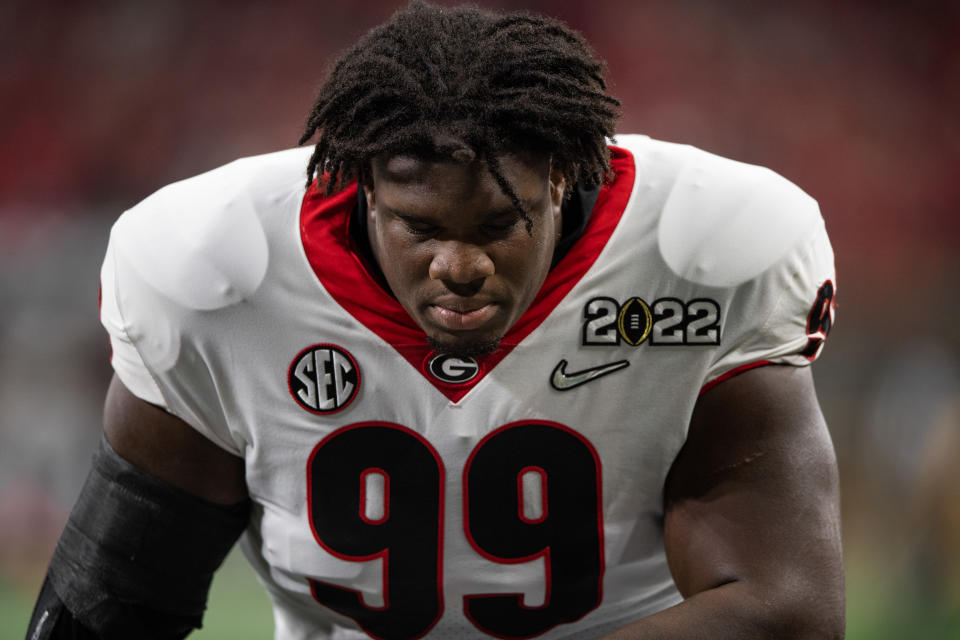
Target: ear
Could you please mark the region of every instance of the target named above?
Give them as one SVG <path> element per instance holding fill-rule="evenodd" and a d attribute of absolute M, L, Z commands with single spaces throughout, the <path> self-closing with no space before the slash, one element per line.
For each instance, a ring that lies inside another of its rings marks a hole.
<path fill-rule="evenodd" d="M 360 186 L 363 190 L 366 201 L 368 214 L 373 213 L 375 210 L 376 204 L 375 189 L 371 182 L 361 182 Z"/>
<path fill-rule="evenodd" d="M 551 163 L 550 176 L 549 174 L 551 200 L 555 202 L 559 201 L 562 202 L 566 191 L 566 179 L 563 170 Z"/>
<path fill-rule="evenodd" d="M 376 263 L 380 264 L 378 238 L 378 220 L 376 208 L 376 204 L 375 189 L 371 181 L 367 182 L 361 182 L 359 188 L 363 189 L 367 207 L 365 225 L 368 242 Z"/>
<path fill-rule="evenodd" d="M 551 163 L 549 182 L 551 208 L 557 230 L 558 237 L 562 230 L 562 206 L 566 192 L 566 179 L 562 170 Z"/>

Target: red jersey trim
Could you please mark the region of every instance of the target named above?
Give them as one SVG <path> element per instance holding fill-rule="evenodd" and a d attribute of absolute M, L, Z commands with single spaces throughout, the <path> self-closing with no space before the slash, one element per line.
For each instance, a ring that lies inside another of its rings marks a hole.
<path fill-rule="evenodd" d="M 300 221 L 301 238 L 308 262 L 322 285 L 349 314 L 388 343 L 452 402 L 459 401 L 551 313 L 559 303 L 595 262 L 620 220 L 632 193 L 635 179 L 634 156 L 626 149 L 611 146 L 611 166 L 615 179 L 602 188 L 582 236 L 564 257 L 550 272 L 530 307 L 507 333 L 494 353 L 481 358 L 481 373 L 466 385 L 455 388 L 440 384 L 424 371 L 422 365 L 430 351 L 424 332 L 389 293 L 384 290 L 367 268 L 349 232 L 349 222 L 358 196 L 356 183 L 331 196 L 326 196 L 315 182 L 307 191 L 302 202 Z"/>
<path fill-rule="evenodd" d="M 776 364 L 767 360 L 763 360 L 745 364 L 730 370 L 703 385 L 699 393 L 701 395 L 718 384 L 749 370 L 759 367 Z"/>

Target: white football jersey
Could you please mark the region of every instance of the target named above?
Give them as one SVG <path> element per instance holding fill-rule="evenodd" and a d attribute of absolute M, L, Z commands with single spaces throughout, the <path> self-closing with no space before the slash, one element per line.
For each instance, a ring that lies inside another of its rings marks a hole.
<path fill-rule="evenodd" d="M 219 446 L 243 458 L 254 515 L 241 545 L 273 599 L 277 639 L 336 638 L 592 638 L 681 601 L 665 558 L 662 536 L 664 479 L 685 439 L 691 413 L 702 390 L 744 369 L 768 363 L 807 364 L 817 357 L 832 320 L 833 256 L 815 200 L 769 170 L 641 136 L 621 136 L 612 150 L 615 179 L 602 189 L 582 237 L 551 271 L 536 299 L 492 355 L 473 360 L 431 354 L 422 331 L 370 274 L 347 229 L 357 187 L 328 197 L 303 185 L 309 148 L 244 159 L 162 189 L 122 215 L 114 226 L 102 274 L 102 320 L 111 337 L 115 373 L 133 393 L 181 418 Z"/>

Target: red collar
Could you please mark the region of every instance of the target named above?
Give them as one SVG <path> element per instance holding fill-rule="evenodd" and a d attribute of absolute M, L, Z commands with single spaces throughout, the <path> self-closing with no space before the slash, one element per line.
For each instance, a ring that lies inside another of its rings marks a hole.
<path fill-rule="evenodd" d="M 611 167 L 616 178 L 602 188 L 582 236 L 563 258 L 550 272 L 530 307 L 507 333 L 494 353 L 477 359 L 481 370 L 469 382 L 460 384 L 444 383 L 429 374 L 426 367 L 432 353 L 422 330 L 395 299 L 381 287 L 368 270 L 349 232 L 349 222 L 357 197 L 356 183 L 328 198 L 314 183 L 307 191 L 302 202 L 300 222 L 301 237 L 308 261 L 324 288 L 353 317 L 388 343 L 451 401 L 457 402 L 468 392 L 548 316 L 597 259 L 619 221 L 631 194 L 635 176 L 633 155 L 624 148 L 611 147 Z"/>

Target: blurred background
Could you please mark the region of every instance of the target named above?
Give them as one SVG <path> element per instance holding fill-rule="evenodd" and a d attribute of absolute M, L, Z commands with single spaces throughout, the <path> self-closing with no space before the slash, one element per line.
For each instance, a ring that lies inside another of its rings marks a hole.
<path fill-rule="evenodd" d="M 849 638 L 960 638 L 960 265 L 960 2 L 695 1 L 482 1 L 486 7 L 532 9 L 560 17 L 584 33 L 608 64 L 611 90 L 626 107 L 621 130 L 685 143 L 771 168 L 791 178 L 820 202 L 836 250 L 839 279 L 838 323 L 814 374 L 836 445 L 842 477 Z M 123 211 L 162 185 L 235 159 L 294 145 L 328 61 L 371 26 L 384 20 L 402 3 L 388 0 L 242 2 L 1 0 L 0 16 L 0 638 L 21 638 L 50 553 L 81 485 L 99 432 L 103 394 L 110 375 L 106 338 L 97 321 L 98 274 L 110 224 Z M 267 638 L 272 632 L 269 607 L 243 562 L 232 558 L 215 580 L 210 615 L 198 638 Z"/>

